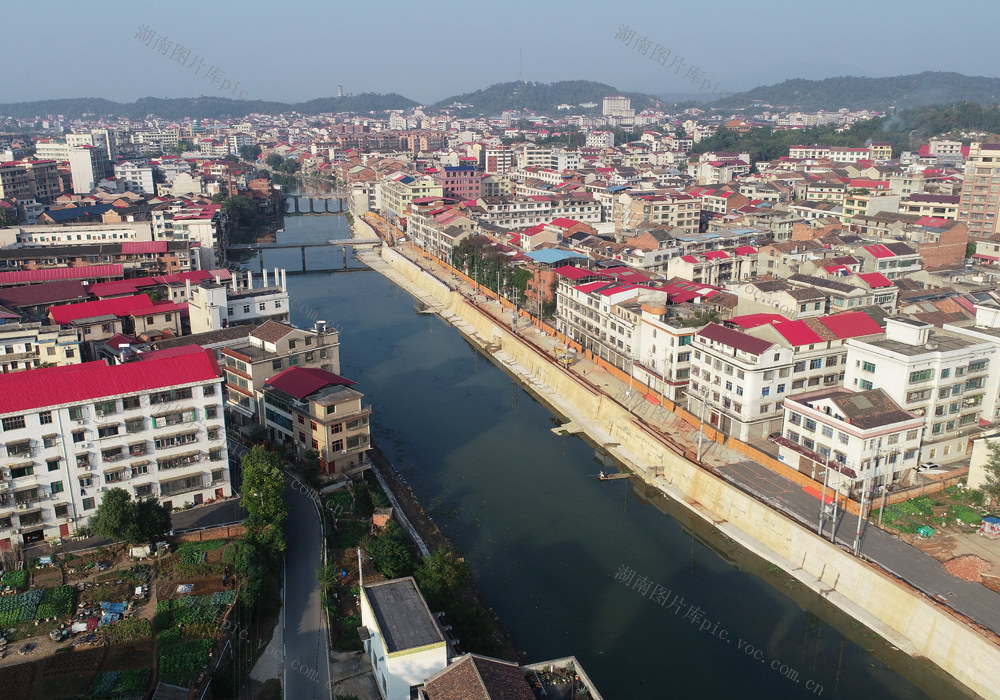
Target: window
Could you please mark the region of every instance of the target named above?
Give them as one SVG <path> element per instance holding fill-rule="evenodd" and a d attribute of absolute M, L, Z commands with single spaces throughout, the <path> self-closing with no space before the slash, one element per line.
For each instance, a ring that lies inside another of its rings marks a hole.
<path fill-rule="evenodd" d="M 940 374 L 940 378 L 942 379 L 946 379 L 950 377 L 950 368 L 945 368 L 941 370 Z"/>
<path fill-rule="evenodd" d="M 331 448 L 334 451 L 343 451 L 344 447 L 344 442 L 341 438 L 333 442 Z"/>
<path fill-rule="evenodd" d="M 13 430 L 25 427 L 25 419 L 23 415 L 13 416 L 3 418 L 0 422 L 4 431 Z"/>
<path fill-rule="evenodd" d="M 94 403 L 94 408 L 97 416 L 101 416 L 115 414 L 117 411 L 117 402 L 113 400 L 109 401 Z"/>
<path fill-rule="evenodd" d="M 277 359 L 272 361 L 272 369 L 275 370 L 281 370 L 282 368 L 282 361 L 281 359 Z"/>
<path fill-rule="evenodd" d="M 799 361 L 794 364 L 793 369 L 794 372 L 800 372 L 805 370 L 806 366 L 805 361 Z"/>
<path fill-rule="evenodd" d="M 266 303 L 262 302 L 258 304 L 259 311 L 265 311 L 266 309 Z"/>
<path fill-rule="evenodd" d="M 910 373 L 909 378 L 909 383 L 915 383 L 928 380 L 932 378 L 934 373 L 933 369 L 928 369 L 924 370 L 916 371 Z"/>
<path fill-rule="evenodd" d="M 796 425 L 801 425 L 801 415 L 790 411 L 789 416 L 789 423 Z"/>
<path fill-rule="evenodd" d="M 59 470 L 61 461 L 58 457 L 53 459 L 50 459 L 46 461 L 48 471 L 55 471 Z"/>
<path fill-rule="evenodd" d="M 826 358 L 825 365 L 827 367 L 837 366 L 837 356 L 831 356 Z"/>
<path fill-rule="evenodd" d="M 59 504 L 54 507 L 54 516 L 57 518 L 63 518 L 68 516 L 68 504 Z"/>
<path fill-rule="evenodd" d="M 127 433 L 134 433 L 141 432 L 144 428 L 144 418 L 139 418 L 126 421 L 125 425 Z"/>
<path fill-rule="evenodd" d="M 215 440 L 219 438 L 220 430 L 218 427 L 210 427 L 207 431 L 207 436 L 209 440 Z"/>
<path fill-rule="evenodd" d="M 95 507 L 95 500 L 93 497 L 89 497 L 82 500 L 82 505 L 84 510 L 93 510 Z"/>
<path fill-rule="evenodd" d="M 213 383 L 213 385 L 205 386 L 203 389 L 203 396 L 214 396 L 216 393 L 216 387 Z"/>
<path fill-rule="evenodd" d="M 250 305 L 244 305 L 243 308 L 243 313 L 245 314 L 249 314 L 250 312 Z"/>
<path fill-rule="evenodd" d="M 119 425 L 117 424 L 107 426 L 102 426 L 98 428 L 98 437 L 103 438 L 118 435 L 119 431 Z"/>
<path fill-rule="evenodd" d="M 310 421 L 310 425 L 311 431 L 316 431 L 317 429 L 317 425 L 315 421 Z"/>
<path fill-rule="evenodd" d="M 812 431 L 816 431 L 817 424 L 815 420 L 808 418 L 804 419 L 804 426 L 806 430 Z"/>
<path fill-rule="evenodd" d="M 833 438 L 833 431 L 832 427 L 825 425 L 821 426 L 821 432 L 824 437 Z"/>
<path fill-rule="evenodd" d="M 76 443 L 82 443 L 85 439 L 85 431 L 81 430 L 72 432 L 73 442 Z"/>
<path fill-rule="evenodd" d="M 289 350 L 294 350 L 296 346 L 296 340 L 292 339 L 290 340 L 289 341 Z"/>
<path fill-rule="evenodd" d="M 862 390 L 871 390 L 873 387 L 873 382 L 866 380 L 860 380 L 859 385 Z"/>
<path fill-rule="evenodd" d="M 209 406 L 205 408 L 205 419 L 213 419 L 217 418 L 217 406 Z"/>
<path fill-rule="evenodd" d="M 866 372 L 873 373 L 876 371 L 876 367 L 874 363 L 863 361 L 862 364 L 862 370 Z"/>
<path fill-rule="evenodd" d="M 768 404 L 762 404 L 760 407 L 760 412 L 761 414 L 765 414 L 769 412 L 772 405 Z"/>
<path fill-rule="evenodd" d="M 822 367 L 822 358 L 818 358 L 810 360 L 809 367 L 811 369 L 817 369 Z"/>
<path fill-rule="evenodd" d="M 784 393 L 785 391 L 785 384 L 779 384 L 777 387 L 776 393 Z"/>
<path fill-rule="evenodd" d="M 51 411 L 44 411 L 39 413 L 40 424 L 44 425 L 49 424 L 53 422 Z"/>
<path fill-rule="evenodd" d="M 62 493 L 64 490 L 64 485 L 62 481 L 55 481 L 50 483 L 50 491 L 53 495 L 58 493 Z"/>
<path fill-rule="evenodd" d="M 123 410 L 135 410 L 141 408 L 141 401 L 139 396 L 130 396 L 122 399 L 122 404 Z"/>
<path fill-rule="evenodd" d="M 768 396 L 770 392 L 770 388 L 768 387 L 763 387 L 762 389 L 761 396 Z"/>
<path fill-rule="evenodd" d="M 774 372 L 772 371 L 766 371 L 763 375 L 763 380 L 766 381 L 772 381 L 774 378 Z"/>

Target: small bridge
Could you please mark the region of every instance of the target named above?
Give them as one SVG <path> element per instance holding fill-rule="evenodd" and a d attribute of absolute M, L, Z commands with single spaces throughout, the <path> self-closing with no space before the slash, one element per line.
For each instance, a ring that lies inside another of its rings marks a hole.
<path fill-rule="evenodd" d="M 306 248 L 342 247 L 343 253 L 343 265 L 339 270 L 348 270 L 347 248 L 372 248 L 383 245 L 383 241 L 378 238 L 355 238 L 353 239 L 330 239 L 323 243 L 266 243 L 232 244 L 226 246 L 226 250 L 239 251 L 257 251 L 261 268 L 264 269 L 263 250 L 280 249 L 292 249 L 297 248 L 301 249 L 302 273 L 308 272 L 306 261 Z"/>
<path fill-rule="evenodd" d="M 283 207 L 285 215 L 308 214 L 341 213 L 345 212 L 344 205 L 345 194 L 341 193 L 321 194 L 308 195 L 304 194 L 294 195 L 283 195 Z M 339 202 L 336 209 L 330 209 L 333 199 Z M 291 202 L 290 207 L 284 202 Z"/>

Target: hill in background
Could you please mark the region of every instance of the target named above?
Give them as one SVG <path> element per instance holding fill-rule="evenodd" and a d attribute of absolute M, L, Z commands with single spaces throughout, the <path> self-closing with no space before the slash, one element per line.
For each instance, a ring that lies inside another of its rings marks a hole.
<path fill-rule="evenodd" d="M 841 108 L 883 111 L 893 107 L 900 109 L 935 104 L 967 102 L 989 105 L 1000 103 L 1000 79 L 941 72 L 925 72 L 916 74 L 885 78 L 839 77 L 816 80 L 791 79 L 775 85 L 758 87 L 714 101 L 708 106 L 717 109 L 736 109 L 749 107 L 754 103 L 807 111 L 827 110 L 834 111 Z"/>
<path fill-rule="evenodd" d="M 660 106 L 664 103 L 657 98 L 644 93 L 624 92 L 603 83 L 581 80 L 555 81 L 551 84 L 519 81 L 494 84 L 487 88 L 447 98 L 429 107 L 430 111 L 446 109 L 454 103 L 468 104 L 473 106 L 458 111 L 462 114 L 481 114 L 488 117 L 497 115 L 506 110 L 527 110 L 556 115 L 558 104 L 578 105 L 590 102 L 597 103 L 595 110 L 600 110 L 604 96 L 625 95 L 632 99 L 631 107 L 638 112 L 648 107 Z"/>
<path fill-rule="evenodd" d="M 142 98 L 132 103 L 120 103 L 100 98 L 61 99 L 5 104 L 0 104 L 0 115 L 25 119 L 40 116 L 61 114 L 70 119 L 78 118 L 85 114 L 125 116 L 136 120 L 151 115 L 169 120 L 177 120 L 187 117 L 198 119 L 241 118 L 253 113 L 274 114 L 296 112 L 306 115 L 342 112 L 366 113 L 415 107 L 417 103 L 395 93 L 388 94 L 363 93 L 339 98 L 334 97 L 320 98 L 301 103 L 237 100 L 213 96 L 167 99 L 150 97 Z"/>

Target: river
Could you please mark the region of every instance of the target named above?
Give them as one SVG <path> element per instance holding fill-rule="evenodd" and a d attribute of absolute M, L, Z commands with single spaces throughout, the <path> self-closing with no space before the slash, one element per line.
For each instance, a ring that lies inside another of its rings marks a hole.
<path fill-rule="evenodd" d="M 659 493 L 628 481 L 602 482 L 594 477 L 603 468 L 594 447 L 582 439 L 552 434 L 558 418 L 436 315 L 416 313 L 412 297 L 375 272 L 289 275 L 293 322 L 306 327 L 321 318 L 340 330 L 342 369 L 373 406 L 373 438 L 397 466 L 427 510 L 471 565 L 475 582 L 531 662 L 575 654 L 606 698 L 860 697 L 869 698 L 959 697 L 960 693 L 937 672 L 902 654 L 775 568 L 744 551 Z M 278 242 L 312 242 L 349 237 L 344 216 L 285 216 Z M 300 269 L 299 249 L 266 251 L 264 265 Z M 310 268 L 333 268 L 343 264 L 340 251 L 306 249 Z"/>

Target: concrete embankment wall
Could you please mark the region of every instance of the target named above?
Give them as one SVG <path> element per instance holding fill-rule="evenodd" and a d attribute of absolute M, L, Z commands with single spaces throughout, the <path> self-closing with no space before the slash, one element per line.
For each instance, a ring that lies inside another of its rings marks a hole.
<path fill-rule="evenodd" d="M 398 272 L 438 300 L 472 329 L 483 343 L 499 346 L 523 368 L 554 390 L 561 400 L 573 408 L 555 406 L 573 420 L 583 419 L 581 426 L 595 442 L 602 444 L 633 471 L 703 517 L 741 545 L 781 567 L 803 583 L 910 654 L 926 657 L 982 697 L 997 697 L 995 669 L 1000 668 L 1000 647 L 914 590 L 852 556 L 668 448 L 664 441 L 642 426 L 620 403 L 595 391 L 484 314 L 462 297 L 392 250 L 384 249 L 383 257 Z"/>

